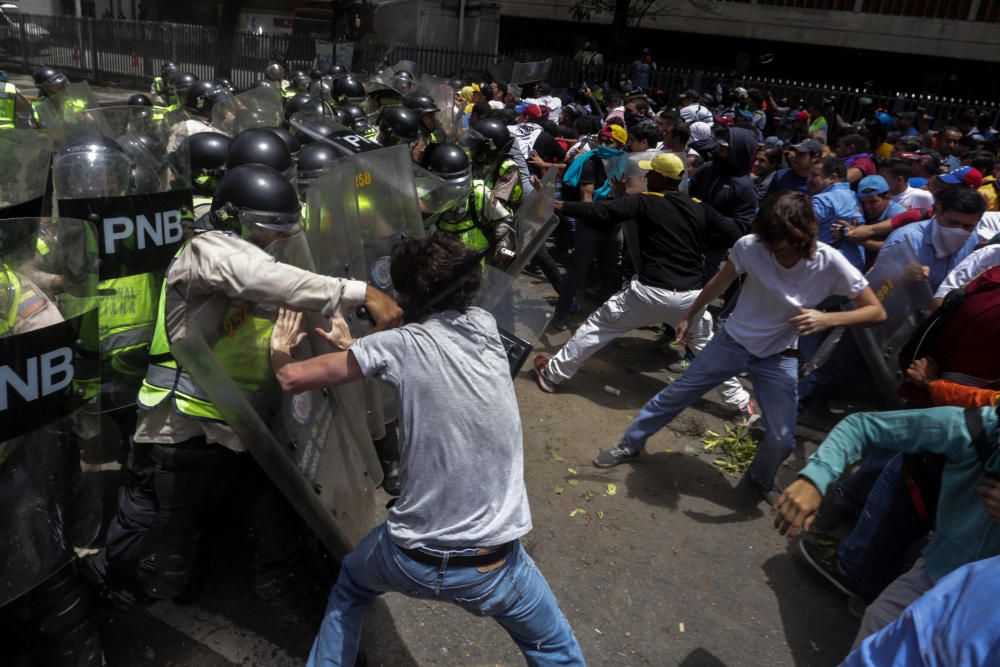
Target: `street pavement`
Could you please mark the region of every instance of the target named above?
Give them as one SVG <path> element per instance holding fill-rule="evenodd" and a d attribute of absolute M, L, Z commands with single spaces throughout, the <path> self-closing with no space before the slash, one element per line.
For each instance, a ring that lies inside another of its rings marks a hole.
<path fill-rule="evenodd" d="M 726 414 L 713 392 L 649 441 L 649 452 L 637 462 L 608 470 L 598 470 L 589 463 L 599 450 L 614 444 L 643 403 L 668 381 L 667 356 L 652 347 L 654 333 L 638 330 L 607 346 L 555 395 L 541 393 L 528 369 L 515 379 L 524 433 L 525 475 L 535 528 L 523 542 L 550 584 L 575 631 L 590 665 L 716 667 L 836 666 L 848 651 L 858 624 L 847 611 L 845 598 L 830 589 L 800 558 L 795 544 L 776 533 L 769 509 L 717 470 L 696 434 L 706 429 L 721 431 Z M 295 600 L 279 604 L 263 603 L 249 590 L 250 564 L 244 525 L 234 516 L 209 530 L 213 538 L 204 593 L 187 606 L 165 601 L 127 615 L 102 605 L 99 618 L 109 666 L 155 665 L 213 667 L 244 665 L 281 667 L 303 664 L 319 624 L 331 580 L 320 562 L 310 563 L 311 585 Z M 366 621 L 363 649 L 370 667 L 523 665 L 515 645 L 491 619 L 474 617 L 458 608 L 389 593 L 373 604 Z M 822 433 L 800 430 L 802 443 L 780 474 L 784 482 L 790 481 Z M 124 102 L 133 90 L 93 86 L 100 104 Z M 571 334 L 549 332 L 540 351 L 552 354 Z M 24 93 L 34 92 L 30 77 L 14 75 L 11 79 Z M 122 481 L 120 472 L 110 472 L 109 488 Z"/>

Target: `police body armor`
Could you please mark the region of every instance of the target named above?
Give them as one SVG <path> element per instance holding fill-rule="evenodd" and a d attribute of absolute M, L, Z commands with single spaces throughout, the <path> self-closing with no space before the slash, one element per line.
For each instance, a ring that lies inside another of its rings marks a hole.
<path fill-rule="evenodd" d="M 0 129 L 12 129 L 15 127 L 16 115 L 16 106 L 18 95 L 17 87 L 9 82 L 5 82 L 0 85 Z"/>

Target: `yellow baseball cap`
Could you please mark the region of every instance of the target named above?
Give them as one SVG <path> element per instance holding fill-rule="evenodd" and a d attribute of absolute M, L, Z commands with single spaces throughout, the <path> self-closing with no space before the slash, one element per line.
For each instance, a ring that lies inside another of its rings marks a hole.
<path fill-rule="evenodd" d="M 639 168 L 645 170 L 652 170 L 665 177 L 672 180 L 682 180 L 685 170 L 684 162 L 674 153 L 660 153 L 651 160 L 639 161 L 638 164 Z"/>

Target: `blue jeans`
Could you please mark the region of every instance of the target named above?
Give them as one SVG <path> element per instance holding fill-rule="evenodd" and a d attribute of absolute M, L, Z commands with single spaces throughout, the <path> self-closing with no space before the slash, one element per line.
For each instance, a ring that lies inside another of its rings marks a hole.
<path fill-rule="evenodd" d="M 767 489 L 773 488 L 778 468 L 794 449 L 797 412 L 797 358 L 777 354 L 764 358 L 755 357 L 728 335 L 724 325 L 679 379 L 658 393 L 646 403 L 626 431 L 619 445 L 632 453 L 643 449 L 648 438 L 658 431 L 710 389 L 741 372 L 748 370 L 760 409 L 765 436 L 760 444 L 748 473 L 751 479 Z"/>
<path fill-rule="evenodd" d="M 423 551 L 445 558 L 440 567 L 420 563 L 409 558 L 389 537 L 386 526 L 382 524 L 369 533 L 344 560 L 337 582 L 332 591 L 322 624 L 307 663 L 308 667 L 354 666 L 358 650 L 364 614 L 375 597 L 384 592 L 398 592 L 413 598 L 441 600 L 456 604 L 477 615 L 494 617 L 519 646 L 529 665 L 548 666 L 568 666 L 585 665 L 579 644 L 546 581 L 518 540 L 501 567 L 484 573 L 476 567 L 448 567 L 448 557 L 477 553 L 475 549 L 442 551 L 428 548 Z"/>

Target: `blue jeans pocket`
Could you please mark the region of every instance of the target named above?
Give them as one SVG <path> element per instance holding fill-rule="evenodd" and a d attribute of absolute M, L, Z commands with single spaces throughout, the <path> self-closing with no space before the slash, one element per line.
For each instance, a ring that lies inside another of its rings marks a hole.
<path fill-rule="evenodd" d="M 455 603 L 472 613 L 481 616 L 493 616 L 507 609 L 524 596 L 516 581 L 515 571 L 521 564 L 519 560 L 514 558 L 514 554 L 508 554 L 506 563 L 485 578 L 478 578 L 472 582 L 452 587 L 449 591 L 442 591 L 443 595 L 447 594 Z M 471 567 L 469 573 L 463 572 L 464 577 L 481 574 Z"/>

